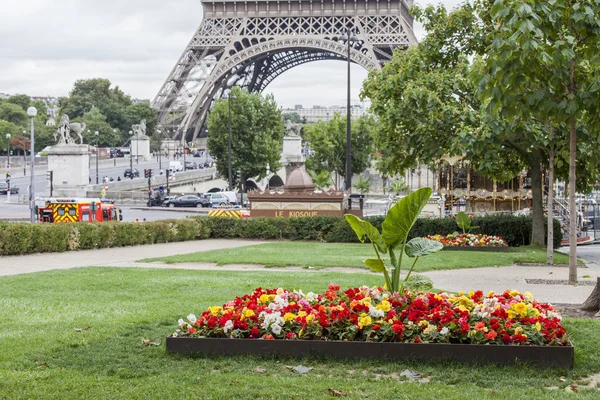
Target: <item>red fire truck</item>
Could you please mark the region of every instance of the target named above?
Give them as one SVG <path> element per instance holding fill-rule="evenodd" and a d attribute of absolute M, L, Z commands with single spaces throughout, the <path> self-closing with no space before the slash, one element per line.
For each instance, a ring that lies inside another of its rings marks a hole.
<path fill-rule="evenodd" d="M 39 214 L 40 222 L 49 223 L 91 222 L 122 221 L 122 215 L 121 210 L 114 205 L 114 201 L 110 200 L 75 198 L 57 198 L 46 200 L 45 207 L 39 208 Z"/>

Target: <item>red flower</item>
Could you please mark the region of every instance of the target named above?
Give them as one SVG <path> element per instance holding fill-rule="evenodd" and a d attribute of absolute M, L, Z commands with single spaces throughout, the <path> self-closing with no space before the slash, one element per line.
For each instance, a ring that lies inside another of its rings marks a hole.
<path fill-rule="evenodd" d="M 374 324 L 372 328 L 374 330 L 380 330 L 381 328 L 382 327 L 378 324 Z"/>
<path fill-rule="evenodd" d="M 197 332 L 197 330 L 195 328 L 191 327 L 188 329 L 188 333 L 191 334 L 193 334 Z"/>
<path fill-rule="evenodd" d="M 258 327 L 253 327 L 250 332 L 250 337 L 253 338 L 258 338 L 260 332 L 259 331 Z"/>
<path fill-rule="evenodd" d="M 263 334 L 263 339 L 268 340 L 274 340 L 274 337 L 270 334 L 265 334 L 264 336 Z"/>
<path fill-rule="evenodd" d="M 492 330 L 485 334 L 484 333 L 484 337 L 492 341 L 494 341 L 497 336 L 497 333 L 493 330 Z"/>

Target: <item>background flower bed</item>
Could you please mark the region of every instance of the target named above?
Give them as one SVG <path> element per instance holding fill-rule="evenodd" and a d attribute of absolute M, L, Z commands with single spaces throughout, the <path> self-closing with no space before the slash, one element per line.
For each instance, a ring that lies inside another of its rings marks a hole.
<path fill-rule="evenodd" d="M 324 294 L 308 292 L 258 288 L 249 295 L 239 296 L 221 306 L 212 306 L 197 318 L 192 314 L 188 316 L 188 321 L 179 320 L 179 330 L 172 336 L 261 339 L 365 341 L 384 342 L 543 345 L 565 346 L 570 344 L 565 329 L 561 324 L 562 319 L 552 305 L 535 302 L 531 294 L 513 291 L 495 295 L 491 292 L 486 296 L 480 291 L 453 295 L 446 293 L 417 292 L 389 293 L 378 287 L 371 288 L 364 286 L 341 291 L 339 286 L 330 284 Z"/>
<path fill-rule="evenodd" d="M 138 223 L 53 224 L 0 223 L 0 256 L 103 248 L 215 238 L 231 238 L 303 240 L 358 243 L 356 235 L 344 219 L 336 217 L 313 217 L 284 219 L 280 218 L 260 218 L 243 220 L 226 218 L 195 217 L 186 219 Z M 480 227 L 474 232 L 502 236 L 511 247 L 530 245 L 532 217 L 499 215 L 474 218 L 473 224 Z M 409 239 L 438 234 L 449 234 L 456 231 L 456 222 L 451 219 L 418 219 L 410 233 Z M 559 222 L 554 220 L 554 247 L 558 248 L 562 239 L 562 233 Z M 383 218 L 366 218 L 380 230 Z"/>
<path fill-rule="evenodd" d="M 441 243 L 446 247 L 504 247 L 509 246 L 501 237 L 495 236 L 490 236 L 483 234 L 461 234 L 454 232 L 456 233 L 445 235 L 431 235 L 426 237 L 430 240 L 433 240 Z"/>

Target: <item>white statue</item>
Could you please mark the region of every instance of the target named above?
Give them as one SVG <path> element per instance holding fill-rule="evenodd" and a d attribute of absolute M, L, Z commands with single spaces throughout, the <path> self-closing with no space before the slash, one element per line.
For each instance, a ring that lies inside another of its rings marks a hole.
<path fill-rule="evenodd" d="M 302 127 L 302 124 L 298 124 L 294 123 L 290 120 L 287 120 L 286 126 L 285 129 L 285 135 L 288 136 L 294 137 L 295 136 L 300 136 L 301 131 Z"/>
<path fill-rule="evenodd" d="M 82 134 L 86 127 L 86 123 L 70 123 L 69 117 L 66 114 L 61 117 L 59 125 L 57 131 L 53 135 L 54 139 L 56 140 L 58 145 L 75 145 L 75 138 L 70 134 L 73 133 L 78 136 L 81 144 L 83 144 L 83 139 Z"/>
<path fill-rule="evenodd" d="M 140 124 L 134 125 L 132 126 L 132 130 L 135 136 L 145 136 L 146 134 L 146 121 L 145 119 L 141 121 Z"/>

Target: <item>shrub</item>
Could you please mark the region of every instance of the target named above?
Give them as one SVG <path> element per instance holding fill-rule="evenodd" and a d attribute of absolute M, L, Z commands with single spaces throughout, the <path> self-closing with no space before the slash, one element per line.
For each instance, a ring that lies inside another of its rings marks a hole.
<path fill-rule="evenodd" d="M 254 219 L 239 220 L 240 230 L 240 237 L 251 239 L 280 239 L 287 235 L 288 220 L 281 218 L 252 218 Z"/>
<path fill-rule="evenodd" d="M 289 218 L 289 225 L 288 238 L 291 240 L 315 240 L 322 241 L 337 222 L 341 220 L 341 217 L 329 216 L 317 216 L 313 217 L 297 217 Z"/>

